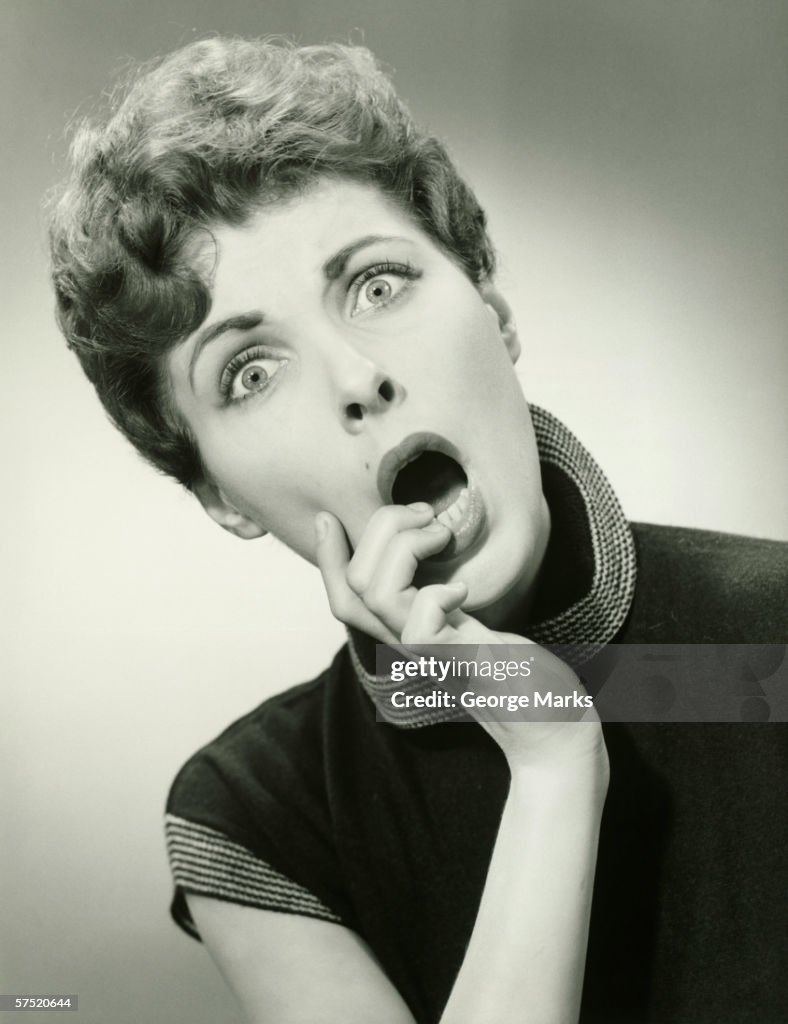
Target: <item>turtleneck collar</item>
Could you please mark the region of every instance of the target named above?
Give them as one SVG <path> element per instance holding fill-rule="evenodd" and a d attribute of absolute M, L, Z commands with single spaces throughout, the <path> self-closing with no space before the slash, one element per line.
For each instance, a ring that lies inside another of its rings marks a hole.
<path fill-rule="evenodd" d="M 531 607 L 518 632 L 543 646 L 567 648 L 562 657 L 578 665 L 588 660 L 614 638 L 625 621 L 633 599 L 636 577 L 635 549 L 631 531 L 612 488 L 593 458 L 578 440 L 556 417 L 535 405 L 530 408 L 539 453 L 543 489 L 551 514 L 551 534 Z M 375 675 L 375 640 L 354 630 L 349 630 L 349 647 L 354 668 L 362 686 L 375 703 L 384 702 L 393 685 L 388 677 Z M 403 708 L 402 720 L 395 723 L 407 727 L 430 724 L 436 719 L 430 714 Z M 394 721 L 389 707 L 385 718 Z"/>

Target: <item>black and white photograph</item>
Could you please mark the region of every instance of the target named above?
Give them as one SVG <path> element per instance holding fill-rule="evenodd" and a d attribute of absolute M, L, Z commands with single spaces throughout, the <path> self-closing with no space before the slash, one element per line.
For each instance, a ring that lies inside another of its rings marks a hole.
<path fill-rule="evenodd" d="M 4 0 L 0 7 L 4 258 L 2 737 L 0 748 L 0 1022 L 101 1024 L 779 1024 L 788 1018 L 788 820 L 788 289 L 788 6 L 775 0 L 426 0 L 137 0 Z"/>

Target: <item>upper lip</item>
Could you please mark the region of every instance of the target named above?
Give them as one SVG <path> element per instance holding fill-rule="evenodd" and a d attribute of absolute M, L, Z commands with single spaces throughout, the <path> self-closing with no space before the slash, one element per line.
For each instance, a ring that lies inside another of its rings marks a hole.
<path fill-rule="evenodd" d="M 397 475 L 404 466 L 426 451 L 437 451 L 450 457 L 462 466 L 462 461 L 456 447 L 449 441 L 440 435 L 430 432 L 417 432 L 407 436 L 394 447 L 384 454 L 379 465 L 377 476 L 378 491 L 384 504 L 390 504 L 392 500 L 392 488 Z"/>

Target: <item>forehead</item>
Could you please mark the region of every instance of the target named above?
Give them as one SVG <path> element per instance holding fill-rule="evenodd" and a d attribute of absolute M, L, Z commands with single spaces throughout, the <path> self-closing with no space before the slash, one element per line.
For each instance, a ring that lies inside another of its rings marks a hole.
<path fill-rule="evenodd" d="M 211 228 L 213 264 L 211 283 L 214 313 L 219 305 L 242 299 L 241 294 L 253 275 L 259 285 L 269 284 L 275 296 L 278 283 L 291 282 L 294 275 L 322 277 L 327 260 L 360 239 L 378 237 L 431 244 L 429 239 L 413 218 L 392 199 L 374 186 L 342 179 L 321 179 L 307 191 L 257 210 L 240 226 L 221 224 Z"/>

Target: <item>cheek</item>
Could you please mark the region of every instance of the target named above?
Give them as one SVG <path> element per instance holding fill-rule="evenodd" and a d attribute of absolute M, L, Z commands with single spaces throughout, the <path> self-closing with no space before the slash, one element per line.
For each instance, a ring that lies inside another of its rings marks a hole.
<path fill-rule="evenodd" d="M 314 518 L 323 508 L 337 513 L 347 489 L 340 486 L 341 473 L 327 456 L 318 450 L 315 441 L 291 430 L 276 442 L 269 436 L 264 446 L 234 438 L 233 442 L 206 447 L 206 465 L 212 477 L 235 508 L 300 555 L 313 561 L 314 533 Z"/>
<path fill-rule="evenodd" d="M 497 326 L 497 322 L 486 307 L 476 307 L 469 313 L 456 317 L 454 330 L 447 332 L 448 345 L 444 352 L 444 383 L 450 382 L 455 390 L 464 393 L 463 401 L 486 407 L 488 414 L 497 408 L 507 395 L 521 394 L 513 362 Z"/>
<path fill-rule="evenodd" d="M 282 493 L 282 475 L 270 448 L 250 443 L 241 435 L 217 435 L 200 438 L 200 449 L 203 462 L 210 477 L 221 490 L 226 498 L 237 510 L 268 530 L 271 530 L 272 500 L 275 495 Z"/>

